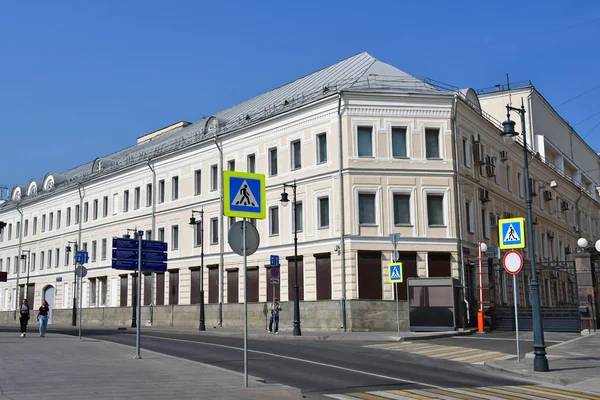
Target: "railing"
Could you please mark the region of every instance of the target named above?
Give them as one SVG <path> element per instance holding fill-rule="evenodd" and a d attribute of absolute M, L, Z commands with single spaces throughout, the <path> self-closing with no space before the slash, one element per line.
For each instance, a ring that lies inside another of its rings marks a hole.
<path fill-rule="evenodd" d="M 497 92 L 506 91 L 510 89 L 513 89 L 525 87 L 532 86 L 531 80 L 524 80 L 526 81 L 513 82 L 506 84 L 498 84 L 494 86 L 480 89 L 477 89 L 476 92 L 478 94 L 487 94 Z"/>

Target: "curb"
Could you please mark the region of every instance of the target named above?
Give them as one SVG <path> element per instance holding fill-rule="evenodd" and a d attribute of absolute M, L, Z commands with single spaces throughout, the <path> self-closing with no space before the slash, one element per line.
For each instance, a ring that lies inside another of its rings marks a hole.
<path fill-rule="evenodd" d="M 556 385 L 565 386 L 581 382 L 581 380 L 577 380 L 572 378 L 568 378 L 551 376 L 546 373 L 539 373 L 527 370 L 510 370 L 502 366 L 498 365 L 493 361 L 486 361 L 483 365 L 489 370 L 499 373 L 502 375 L 513 377 L 520 377 L 524 379 L 534 380 L 539 382 L 548 383 Z"/>

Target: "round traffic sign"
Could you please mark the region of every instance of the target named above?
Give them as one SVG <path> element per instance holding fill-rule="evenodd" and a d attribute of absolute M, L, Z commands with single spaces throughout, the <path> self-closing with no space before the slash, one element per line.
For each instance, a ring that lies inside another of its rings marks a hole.
<path fill-rule="evenodd" d="M 83 266 L 77 266 L 75 270 L 75 275 L 80 278 L 82 278 L 86 276 L 87 274 L 87 268 Z"/>
<path fill-rule="evenodd" d="M 270 269 L 270 273 L 273 278 L 277 278 L 279 275 L 279 269 L 277 267 L 273 267 Z"/>
<path fill-rule="evenodd" d="M 516 251 L 512 250 L 507 252 L 504 256 L 503 261 L 505 270 L 509 273 L 514 275 L 519 273 L 522 268 L 523 264 L 523 259 L 520 253 Z"/>
<path fill-rule="evenodd" d="M 242 240 L 242 225 L 243 221 L 238 221 L 231 226 L 228 233 L 228 242 L 233 251 L 239 255 L 243 255 Z M 246 256 L 254 254 L 259 247 L 260 237 L 256 227 L 247 221 L 245 224 L 246 238 Z"/>

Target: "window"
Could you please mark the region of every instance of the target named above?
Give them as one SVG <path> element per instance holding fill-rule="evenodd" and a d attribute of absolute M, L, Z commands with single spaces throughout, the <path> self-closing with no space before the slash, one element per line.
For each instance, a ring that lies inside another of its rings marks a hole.
<path fill-rule="evenodd" d="M 292 150 L 291 159 L 291 165 L 293 170 L 298 169 L 300 169 L 302 165 L 301 158 L 301 144 L 300 140 L 297 140 L 291 143 Z"/>
<path fill-rule="evenodd" d="M 8 240 L 11 240 L 12 236 L 12 224 L 9 224 L 8 227 Z M 45 214 L 44 217 L 45 219 Z"/>
<path fill-rule="evenodd" d="M 394 225 L 411 225 L 410 210 L 410 194 L 393 194 L 393 199 Z"/>
<path fill-rule="evenodd" d="M 16 226 L 16 238 L 19 238 L 20 237 L 20 233 L 21 227 L 20 221 L 17 221 Z"/>
<path fill-rule="evenodd" d="M 512 192 L 513 186 L 512 177 L 512 173 L 511 166 L 507 165 L 506 168 L 507 190 L 508 188 L 509 192 Z"/>
<path fill-rule="evenodd" d="M 97 258 L 97 241 L 93 240 L 95 241 L 92 241 L 92 245 L 91 260 L 93 262 L 95 262 Z"/>
<path fill-rule="evenodd" d="M 359 225 L 368 224 L 376 224 L 375 211 L 375 194 L 369 193 L 361 193 L 358 195 L 359 207 Z"/>
<path fill-rule="evenodd" d="M 57 211 L 56 224 L 56 229 L 60 229 L 61 228 L 61 224 L 62 214 L 61 210 L 59 210 Z"/>
<path fill-rule="evenodd" d="M 171 229 L 171 248 L 172 250 L 176 250 L 178 249 L 179 239 L 179 230 L 178 225 L 174 225 Z"/>
<path fill-rule="evenodd" d="M 228 168 L 226 168 L 230 171 L 235 171 L 235 160 L 229 160 L 227 164 Z"/>
<path fill-rule="evenodd" d="M 4 270 L 2 269 L 3 267 L 3 259 L 0 259 L 0 272 Z"/>
<path fill-rule="evenodd" d="M 367 126 L 359 126 L 357 129 L 358 153 L 358 157 L 373 157 L 372 140 L 372 135 L 373 127 Z"/>
<path fill-rule="evenodd" d="M 42 227 L 41 231 L 44 232 L 46 231 L 46 214 L 42 215 Z M 11 237 L 12 226 L 10 223 L 9 226 L 9 236 L 8 238 L 10 241 Z"/>
<path fill-rule="evenodd" d="M 471 146 L 468 139 L 463 137 L 462 141 L 463 149 L 463 156 L 464 166 L 468 168 L 471 168 L 472 163 L 471 158 Z"/>
<path fill-rule="evenodd" d="M 105 237 L 103 240 L 102 238 L 101 251 L 101 258 L 102 260 L 106 260 L 107 256 L 107 240 Z"/>
<path fill-rule="evenodd" d="M 440 153 L 439 135 L 440 131 L 439 129 L 425 129 L 426 151 L 426 159 L 437 159 L 441 158 Z"/>
<path fill-rule="evenodd" d="M 473 233 L 474 233 L 474 215 L 473 204 L 469 201 L 468 200 L 465 204 L 466 227 L 468 232 Z"/>
<path fill-rule="evenodd" d="M 278 157 L 277 148 L 272 148 L 270 149 L 269 150 L 269 176 L 276 176 L 278 173 Z"/>
<path fill-rule="evenodd" d="M 35 271 L 36 263 L 36 254 L 34 253 L 31 254 L 31 260 L 30 258 L 31 264 L 31 271 Z M 1 262 L 0 264 L 0 270 L 1 268 Z"/>
<path fill-rule="evenodd" d="M 64 266 L 68 266 L 69 264 L 69 253 L 65 252 L 64 262 Z"/>
<path fill-rule="evenodd" d="M 202 191 L 201 189 L 202 187 L 201 183 L 201 179 L 202 175 L 201 174 L 201 169 L 194 171 L 194 194 L 196 195 L 200 195 Z"/>
<path fill-rule="evenodd" d="M 279 235 L 279 208 L 276 206 L 269 208 L 269 233 L 271 236 L 275 236 Z"/>
<path fill-rule="evenodd" d="M 134 210 L 138 210 L 140 207 L 141 194 L 141 190 L 140 187 L 136 187 L 135 189 L 134 187 Z"/>
<path fill-rule="evenodd" d="M 40 270 L 43 270 L 45 265 L 45 253 L 46 252 L 42 251 L 40 253 Z"/>
<path fill-rule="evenodd" d="M 217 244 L 218 242 L 218 218 L 211 218 L 210 221 L 210 236 L 211 244 Z"/>
<path fill-rule="evenodd" d="M 428 224 L 430 226 L 444 226 L 444 216 L 443 203 L 444 195 L 434 194 L 427 194 L 427 202 Z"/>
<path fill-rule="evenodd" d="M 37 232 L 37 217 L 34 217 L 33 222 L 32 230 L 32 234 L 35 235 Z"/>
<path fill-rule="evenodd" d="M 96 279 L 89 279 L 89 291 L 90 301 L 90 305 L 96 305 L 96 298 L 97 284 Z"/>
<path fill-rule="evenodd" d="M 47 267 L 49 270 L 52 266 L 52 250 L 48 250 L 47 253 Z"/>
<path fill-rule="evenodd" d="M 152 198 L 152 189 L 153 191 L 152 184 L 150 183 L 146 185 L 146 207 L 150 207 L 152 204 L 153 199 Z"/>
<path fill-rule="evenodd" d="M 247 156 L 247 172 L 254 173 L 255 173 L 256 167 L 256 159 L 255 154 L 251 154 Z"/>
<path fill-rule="evenodd" d="M 109 209 L 108 200 L 108 196 L 104 196 L 103 199 L 103 214 L 102 212 L 103 217 L 107 217 L 108 213 L 108 207 Z"/>
<path fill-rule="evenodd" d="M 402 127 L 392 127 L 392 156 L 395 158 L 407 158 L 407 147 L 406 132 L 406 128 Z"/>
<path fill-rule="evenodd" d="M 96 220 L 98 217 L 98 200 L 96 199 L 94 200 L 93 201 L 93 220 Z"/>
<path fill-rule="evenodd" d="M 159 180 L 158 185 L 158 203 L 164 203 L 165 199 L 165 181 L 163 180 Z"/>
<path fill-rule="evenodd" d="M 174 176 L 173 178 L 172 176 L 172 200 L 177 200 L 179 196 L 179 181 L 178 176 Z"/>
<path fill-rule="evenodd" d="M 144 239 L 147 240 L 152 240 L 152 230 L 146 230 L 145 233 Z"/>
<path fill-rule="evenodd" d="M 128 212 L 129 210 L 129 190 L 125 190 L 123 196 L 123 212 Z"/>
<path fill-rule="evenodd" d="M 10 273 L 10 266 L 11 260 L 8 256 L 7 258 L 6 261 L 6 272 L 9 273 Z M 42 253 L 43 255 L 43 252 Z"/>
<path fill-rule="evenodd" d="M 499 183 L 500 178 L 499 175 L 499 168 L 498 159 L 495 155 L 492 159 L 493 159 L 494 177 L 494 183 L 498 185 Z"/>
<path fill-rule="evenodd" d="M 231 228 L 236 222 L 236 217 L 228 217 L 228 227 Z M 249 221 L 251 221 L 250 219 Z"/>
<path fill-rule="evenodd" d="M 317 162 L 319 163 L 323 163 L 327 162 L 327 138 L 326 133 L 322 133 L 317 135 Z"/>
<path fill-rule="evenodd" d="M 115 215 L 119 213 L 119 197 L 118 193 L 113 193 L 113 215 Z"/>
<path fill-rule="evenodd" d="M 54 213 L 50 212 L 52 213 L 49 213 L 49 224 L 48 222 L 49 227 L 48 229 L 49 231 L 53 230 L 54 220 Z"/>
<path fill-rule="evenodd" d="M 159 228 L 158 231 L 158 241 L 164 242 L 165 240 L 165 229 L 163 228 Z"/>
<path fill-rule="evenodd" d="M 26 237 L 28 234 L 28 228 L 29 222 L 28 224 L 28 220 L 27 218 L 24 222 L 24 236 Z"/>
<path fill-rule="evenodd" d="M 84 205 L 84 211 L 83 209 L 84 218 L 83 222 L 88 222 L 89 218 L 89 206 L 88 202 L 85 202 Z"/>
<path fill-rule="evenodd" d="M 211 166 L 211 191 L 215 191 L 217 190 L 218 182 L 218 167 L 216 164 Z"/>
<path fill-rule="evenodd" d="M 60 249 L 58 248 L 55 249 L 55 254 L 54 267 L 57 268 L 59 267 L 60 253 Z"/>
<path fill-rule="evenodd" d="M 197 247 L 202 246 L 202 230 L 199 221 L 194 226 L 194 246 Z"/>
<path fill-rule="evenodd" d="M 489 216 L 488 211 L 484 208 L 482 208 L 481 211 L 482 231 L 485 238 L 489 238 L 490 236 L 489 221 Z"/>
<path fill-rule="evenodd" d="M 518 172 L 517 179 L 518 189 L 518 193 L 521 198 L 525 197 L 524 196 L 524 184 L 523 177 L 521 172 Z"/>
<path fill-rule="evenodd" d="M 329 197 L 322 197 L 318 199 L 318 228 L 329 228 Z"/>

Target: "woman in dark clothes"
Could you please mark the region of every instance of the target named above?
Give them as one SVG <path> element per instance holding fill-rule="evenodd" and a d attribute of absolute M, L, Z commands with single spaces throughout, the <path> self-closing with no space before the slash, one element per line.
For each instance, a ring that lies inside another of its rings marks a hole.
<path fill-rule="evenodd" d="M 19 316 L 21 328 L 21 337 L 25 337 L 26 335 L 27 326 L 30 316 L 30 307 L 29 307 L 27 299 L 23 299 L 21 306 L 19 308 Z"/>

